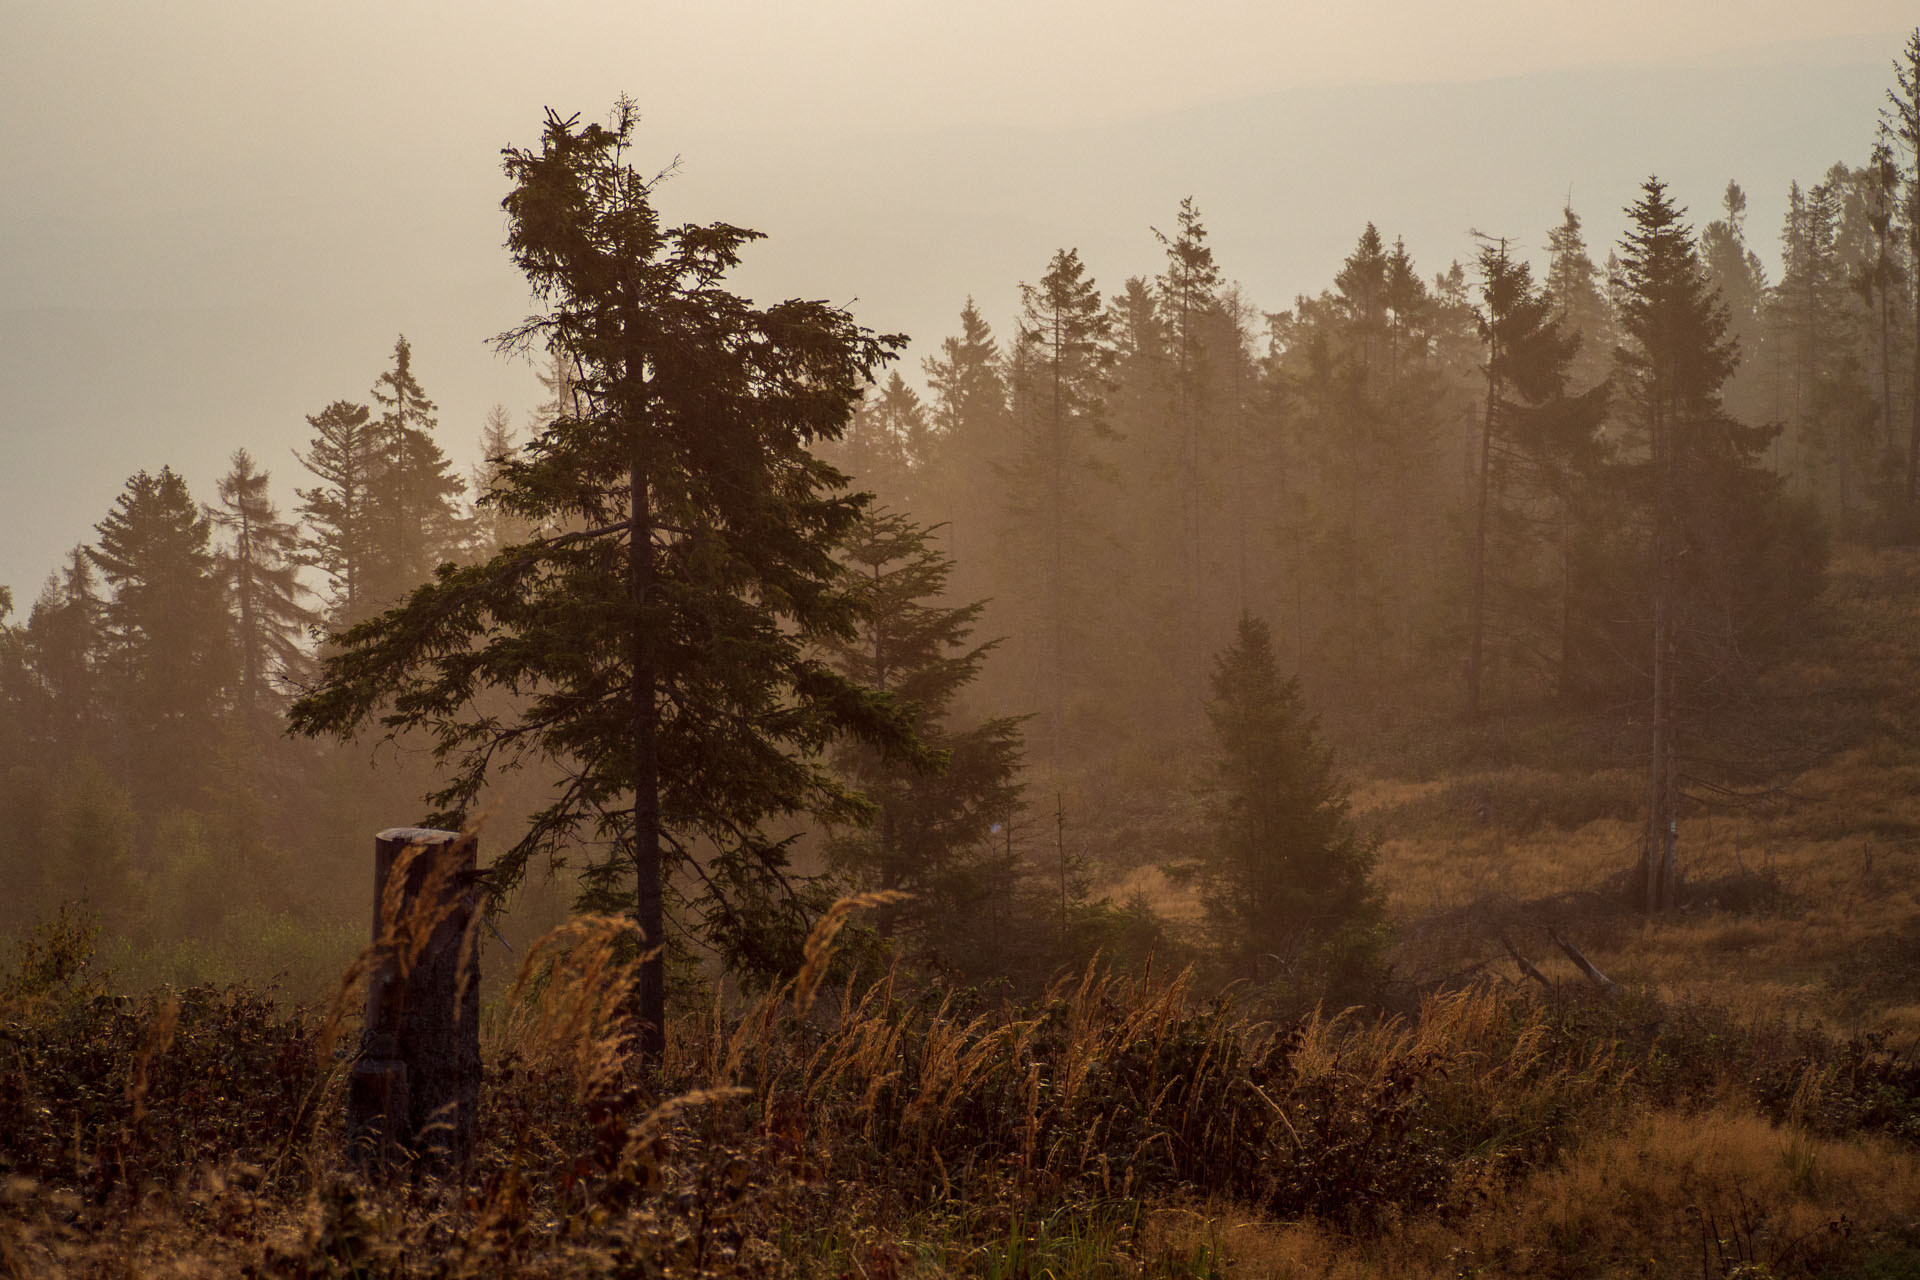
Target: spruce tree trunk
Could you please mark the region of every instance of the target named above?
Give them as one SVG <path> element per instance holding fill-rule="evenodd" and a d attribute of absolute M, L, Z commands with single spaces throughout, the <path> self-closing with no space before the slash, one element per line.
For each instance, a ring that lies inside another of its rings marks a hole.
<path fill-rule="evenodd" d="M 1881 281 L 1880 332 L 1883 415 L 1887 454 L 1892 455 L 1896 447 L 1894 421 L 1894 408 L 1891 387 L 1891 340 L 1890 293 L 1887 280 L 1883 277 Z M 1882 255 L 1883 263 L 1885 258 L 1883 244 Z"/>
<path fill-rule="evenodd" d="M 394 531 L 393 547 L 395 582 L 391 585 L 400 591 L 411 585 L 408 567 L 408 538 L 409 514 L 405 508 L 406 499 L 403 487 L 410 480 L 404 387 L 396 387 L 394 458 L 399 474 L 398 482 L 389 494 L 393 507 L 390 513 Z"/>
<path fill-rule="evenodd" d="M 1644 908 L 1650 914 L 1670 906 L 1673 860 L 1673 785 L 1674 779 L 1671 713 L 1672 653 L 1671 493 L 1672 443 L 1668 438 L 1670 425 L 1656 409 L 1652 447 L 1655 490 L 1652 748 L 1650 766 L 1650 800 L 1647 832 L 1642 864 L 1645 875 Z"/>
<path fill-rule="evenodd" d="M 888 891 L 900 889 L 901 870 L 894 855 L 896 822 L 896 807 L 892 794 L 881 798 L 878 831 L 878 864 L 880 868 L 880 889 Z M 884 629 L 877 617 L 873 625 L 873 688 L 879 692 L 887 692 L 887 657 Z M 897 934 L 900 916 L 899 904 L 887 903 L 879 910 L 875 929 L 883 940 L 891 941 Z M 872 569 L 875 601 L 880 599 L 882 572 L 879 564 L 875 563 Z"/>
<path fill-rule="evenodd" d="M 1066 444 L 1066 426 L 1062 384 L 1065 349 L 1060 308 L 1054 307 L 1052 374 L 1050 536 L 1048 695 L 1050 750 L 1055 771 L 1065 768 L 1064 737 L 1064 533 L 1068 459 Z"/>
<path fill-rule="evenodd" d="M 634 763 L 633 863 L 635 878 L 635 919 L 646 954 L 638 972 L 636 1050 L 642 1066 L 657 1067 L 663 1059 L 665 1046 L 664 922 L 659 791 L 657 672 L 653 638 L 644 616 L 654 579 L 647 431 L 643 422 L 634 425 L 630 469 L 629 602 L 635 623 L 629 637 L 629 659 L 633 674 L 632 728 Z"/>
<path fill-rule="evenodd" d="M 1915 345 L 1911 364 L 1910 411 L 1910 426 L 1908 446 L 1906 495 L 1909 508 L 1920 502 L 1920 281 L 1915 281 L 1912 288 L 1914 307 Z M 1917 154 L 1914 193 L 1909 206 L 1909 219 L 1920 219 L 1920 155 Z M 1910 263 L 1920 263 L 1920 222 L 1910 222 Z"/>
<path fill-rule="evenodd" d="M 1475 726 L 1480 722 L 1485 621 L 1485 565 L 1490 493 L 1490 459 L 1498 381 L 1493 371 L 1493 361 L 1498 358 L 1497 346 L 1490 346 L 1487 398 L 1480 445 L 1474 541 L 1472 552 L 1471 619 L 1470 647 L 1467 668 L 1467 722 Z"/>
<path fill-rule="evenodd" d="M 1911 508 L 1920 503 L 1920 278 L 1911 282 L 1914 325 L 1914 348 L 1910 371 L 1910 425 L 1907 456 L 1906 497 L 1912 519 Z M 1914 169 L 1909 181 L 1907 207 L 1909 266 L 1920 265 L 1920 118 L 1906 122 L 1913 127 Z M 1914 100 L 1908 106 L 1915 116 L 1920 116 L 1920 57 L 1911 56 L 1920 50 L 1920 31 L 1916 33 L 1909 47 L 1909 67 L 1913 75 L 1912 96 Z"/>
<path fill-rule="evenodd" d="M 1573 606 L 1574 590 L 1572 545 L 1571 540 L 1573 528 L 1570 499 L 1563 493 L 1559 500 L 1561 580 L 1557 693 L 1563 705 L 1571 705 L 1574 697 L 1574 673 L 1575 661 L 1573 627 Z"/>
<path fill-rule="evenodd" d="M 245 499 L 243 495 L 240 511 L 241 522 L 235 545 L 235 575 L 237 580 L 240 630 L 242 700 L 245 712 L 250 716 L 261 706 L 258 651 L 252 587 L 254 572 L 251 519 L 244 505 Z"/>

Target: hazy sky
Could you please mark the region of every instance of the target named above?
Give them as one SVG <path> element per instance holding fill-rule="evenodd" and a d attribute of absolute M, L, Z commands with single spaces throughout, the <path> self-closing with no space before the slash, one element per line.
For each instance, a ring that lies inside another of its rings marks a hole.
<path fill-rule="evenodd" d="M 1573 66 L 1709 58 L 1777 43 L 1783 56 L 1803 56 L 1810 41 L 1899 33 L 1915 15 L 1898 0 L 1598 0 L 1582 5 L 1524 0 L 1471 4 L 1416 0 L 1296 3 L 1261 0 L 1149 2 L 789 0 L 572 3 L 228 3 L 66 2 L 11 6 L 3 65 L 9 148 L 20 146 L 37 176 L 68 182 L 87 170 L 113 190 L 102 169 L 152 173 L 156 146 L 179 147 L 179 182 L 258 158 L 260 146 L 315 147 L 320 156 L 349 160 L 374 129 L 496 138 L 525 121 L 529 107 L 564 98 L 598 102 L 625 88 L 665 127 L 906 129 L 969 122 L 1082 125 L 1304 84 L 1471 80 Z"/>
<path fill-rule="evenodd" d="M 0 584 L 13 584 L 22 611 L 65 547 L 85 539 L 131 471 L 173 463 L 205 499 L 228 451 L 245 443 L 272 471 L 282 507 L 291 506 L 305 415 L 337 397 L 364 399 L 398 332 L 410 335 L 450 453 L 465 461 L 488 404 L 523 413 L 536 399 L 528 370 L 494 360 L 482 344 L 525 309 L 525 293 L 501 250 L 499 147 L 534 142 L 543 106 L 600 114 L 622 90 L 641 103 L 644 155 L 686 162 L 663 201 L 671 220 L 725 218 L 769 231 L 744 278 L 748 287 L 846 301 L 870 324 L 911 329 L 924 352 L 970 290 L 1004 331 L 1016 281 L 1038 276 L 1050 248 L 1078 243 L 1105 289 L 1154 264 L 1147 227 L 1192 193 L 1210 217 L 1223 264 L 1267 308 L 1321 287 L 1362 221 L 1403 228 L 1423 269 L 1464 255 L 1467 224 L 1541 233 L 1571 186 L 1603 243 L 1635 173 L 1670 163 L 1641 100 L 1627 138 L 1600 138 L 1579 110 L 1559 110 L 1570 131 L 1535 145 L 1639 147 L 1632 163 L 1588 173 L 1562 156 L 1539 156 L 1526 201 L 1505 203 L 1465 157 L 1523 119 L 1486 119 L 1484 137 L 1460 139 L 1459 187 L 1489 186 L 1481 204 L 1445 202 L 1426 173 L 1407 201 L 1337 145 L 1352 104 L 1404 116 L 1375 128 L 1421 155 L 1447 154 L 1452 140 L 1427 137 L 1423 97 L 1320 95 L 1315 87 L 1574 82 L 1632 99 L 1639 85 L 1771 80 L 1808 95 L 1738 157 L 1754 201 L 1754 237 L 1769 254 L 1786 177 L 1815 181 L 1826 162 L 1863 156 L 1890 61 L 1915 17 L 1909 0 L 1469 4 L 1083 3 L 486 3 L 61 3 L 9 5 L 0 60 Z M 1291 172 L 1246 179 L 1263 157 L 1221 144 L 1220 131 L 1319 158 L 1310 194 Z M 1729 171 L 1709 153 L 1683 195 L 1703 221 Z M 1852 79 L 1777 78 L 1782 69 L 1848 68 Z M 1686 135 L 1689 146 L 1726 150 L 1731 133 Z M 1667 71 L 1641 83 L 1613 77 L 1612 68 Z M 1512 115 L 1517 92 L 1484 100 Z"/>

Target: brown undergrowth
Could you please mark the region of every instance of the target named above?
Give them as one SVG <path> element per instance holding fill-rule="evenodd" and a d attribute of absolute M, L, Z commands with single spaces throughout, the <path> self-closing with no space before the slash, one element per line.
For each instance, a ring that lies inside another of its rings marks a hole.
<path fill-rule="evenodd" d="M 815 930 L 801 974 L 753 1002 L 678 1018 L 658 1070 L 634 1062 L 622 1004 L 637 950 L 624 920 L 583 918 L 546 937 L 527 958 L 521 985 L 492 1020 L 480 1151 L 468 1179 L 446 1184 L 365 1178 L 345 1160 L 338 1122 L 346 1043 L 324 1017 L 283 1013 L 257 993 L 200 989 L 131 1002 L 88 987 L 75 940 L 43 939 L 40 952 L 66 960 L 16 967 L 0 1027 L 0 1268 L 13 1275 L 495 1276 L 986 1276 L 1820 1274 L 1907 1258 L 1920 1175 L 1920 1065 L 1894 1047 L 1630 995 L 1618 1001 L 1540 1000 L 1484 987 L 1436 994 L 1405 1018 L 1326 1013 L 1279 1024 L 1193 990 L 1190 975 L 1114 975 L 1094 966 L 1023 1007 L 886 979 L 865 986 L 830 980 L 832 935 L 866 900 L 846 901 Z"/>

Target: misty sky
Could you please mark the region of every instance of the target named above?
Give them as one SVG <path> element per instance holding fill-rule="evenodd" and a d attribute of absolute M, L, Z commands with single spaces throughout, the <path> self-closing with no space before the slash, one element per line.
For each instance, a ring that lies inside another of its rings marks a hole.
<path fill-rule="evenodd" d="M 1704 223 L 1729 176 L 1748 186 L 1751 238 L 1771 260 L 1787 182 L 1865 156 L 1893 57 L 1915 17 L 1909 2 L 1496 4 L 954 3 L 259 4 L 164 3 L 10 5 L 0 59 L 0 576 L 24 613 L 43 576 L 107 509 L 129 473 L 173 463 L 204 501 L 231 450 L 244 444 L 269 468 L 282 509 L 290 507 L 307 415 L 334 398 L 363 399 L 401 331 L 414 342 L 417 375 L 441 405 L 442 443 L 465 466 L 488 405 L 505 403 L 520 422 L 538 395 L 529 370 L 494 358 L 483 343 L 525 310 L 525 292 L 501 249 L 499 148 L 534 142 L 544 106 L 599 116 L 622 90 L 642 106 L 641 162 L 683 165 L 659 199 L 669 221 L 725 219 L 767 231 L 740 283 L 763 298 L 800 294 L 848 304 L 863 322 L 916 337 L 907 370 L 945 334 L 968 291 L 1004 334 L 1018 281 L 1039 276 L 1052 249 L 1077 244 L 1104 290 L 1157 267 L 1151 233 L 1190 194 L 1205 213 L 1223 269 L 1268 309 L 1325 286 L 1364 221 L 1404 236 L 1427 274 L 1470 254 L 1469 227 L 1516 236 L 1536 249 L 1570 191 L 1602 260 L 1638 178 L 1659 170 Z"/>

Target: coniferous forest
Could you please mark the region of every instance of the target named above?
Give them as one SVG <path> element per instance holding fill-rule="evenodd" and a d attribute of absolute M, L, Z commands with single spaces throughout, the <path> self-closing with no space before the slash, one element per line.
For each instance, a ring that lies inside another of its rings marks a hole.
<path fill-rule="evenodd" d="M 343 380 L 365 394 L 312 405 L 292 458 L 235 439 L 226 474 L 198 493 L 156 448 L 34 594 L 0 604 L 0 1272 L 19 1275 L 536 1276 L 1907 1276 L 1920 1264 L 1920 54 L 1920 29 L 1894 55 L 1883 119 L 1828 169 L 1791 185 L 1782 226 L 1756 226 L 1737 178 L 1714 209 L 1685 208 L 1657 174 L 1632 193 L 1618 241 L 1594 244 L 1571 198 L 1553 226 L 1474 234 L 1461 258 L 1426 262 L 1361 210 L 1339 269 L 1290 298 L 1250 298 L 1209 238 L 1206 192 L 1166 191 L 1151 273 L 1118 278 L 1070 243 L 956 299 L 946 335 L 876 333 L 852 306 L 748 297 L 732 279 L 763 230 L 680 220 L 636 105 L 552 110 L 502 153 L 505 252 L 529 293 L 494 345 L 538 371 L 542 405 L 448 422 L 407 338 Z M 345 1120 L 377 965 L 424 963 L 405 931 L 370 938 L 373 834 L 407 825 L 467 833 L 479 852 L 463 982 L 478 991 L 482 1060 L 474 1149 L 453 1168 L 372 1160 Z"/>

